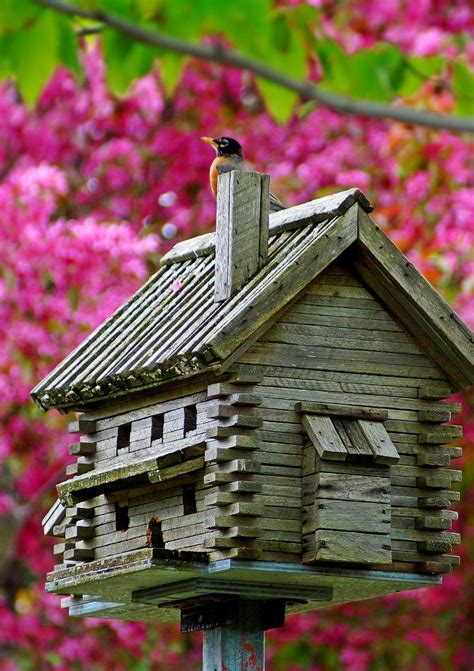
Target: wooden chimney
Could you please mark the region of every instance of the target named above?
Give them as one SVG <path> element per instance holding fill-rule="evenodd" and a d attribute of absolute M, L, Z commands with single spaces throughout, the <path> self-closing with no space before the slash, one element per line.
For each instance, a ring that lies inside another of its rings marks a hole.
<path fill-rule="evenodd" d="M 266 264 L 268 250 L 269 210 L 269 175 L 252 172 L 233 171 L 219 176 L 217 201 L 216 230 L 216 258 L 214 300 L 219 302 L 231 297 L 260 269 Z"/>

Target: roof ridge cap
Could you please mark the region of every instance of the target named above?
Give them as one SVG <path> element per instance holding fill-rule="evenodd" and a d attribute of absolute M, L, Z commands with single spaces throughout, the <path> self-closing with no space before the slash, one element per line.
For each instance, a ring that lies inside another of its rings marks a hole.
<path fill-rule="evenodd" d="M 269 236 L 276 235 L 282 232 L 295 229 L 312 223 L 316 223 L 342 215 L 356 202 L 367 212 L 371 212 L 373 208 L 366 196 L 357 187 L 325 196 L 270 214 Z M 167 266 L 187 260 L 214 254 L 215 250 L 215 233 L 212 232 L 184 240 L 179 242 L 161 258 L 161 264 Z"/>

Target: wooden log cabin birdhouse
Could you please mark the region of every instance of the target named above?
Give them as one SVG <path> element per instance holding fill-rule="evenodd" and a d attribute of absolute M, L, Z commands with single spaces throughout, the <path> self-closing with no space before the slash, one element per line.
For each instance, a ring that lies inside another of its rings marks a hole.
<path fill-rule="evenodd" d="M 450 552 L 460 539 L 451 530 L 460 472 L 448 466 L 461 452 L 455 441 L 462 429 L 449 421 L 459 408 L 445 399 L 473 382 L 472 333 L 369 216 L 371 205 L 356 188 L 268 215 L 268 176 L 234 171 L 220 177 L 216 232 L 181 242 L 163 257 L 160 270 L 34 389 L 33 398 L 44 409 L 79 412 L 69 429 L 76 437 L 69 450 L 77 458 L 58 487 L 59 499 L 44 519 L 44 531 L 59 538 L 54 550 L 58 563 L 48 577 L 47 590 L 65 595 L 71 614 L 154 621 L 182 620 L 183 630 L 213 625 L 229 601 L 245 596 L 270 603 L 265 627 L 281 623 L 285 611 L 294 612 L 437 583 L 459 560 Z"/>

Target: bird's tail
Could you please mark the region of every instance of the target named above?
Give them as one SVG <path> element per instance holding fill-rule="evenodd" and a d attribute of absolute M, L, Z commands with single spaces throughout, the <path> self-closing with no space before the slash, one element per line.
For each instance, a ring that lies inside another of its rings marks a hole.
<path fill-rule="evenodd" d="M 286 209 L 286 207 L 274 194 L 270 192 L 270 212 L 277 212 L 283 209 Z"/>

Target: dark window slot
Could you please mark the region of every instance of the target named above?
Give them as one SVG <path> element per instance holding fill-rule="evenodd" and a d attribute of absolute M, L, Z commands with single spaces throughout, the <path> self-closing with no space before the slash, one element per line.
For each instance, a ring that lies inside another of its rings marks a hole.
<path fill-rule="evenodd" d="M 197 412 L 196 405 L 193 404 L 184 408 L 184 437 L 190 432 L 196 429 L 197 425 Z"/>
<path fill-rule="evenodd" d="M 129 516 L 128 505 L 120 505 L 119 503 L 115 503 L 115 525 L 116 531 L 126 531 L 129 527 L 129 523 L 130 521 Z"/>
<path fill-rule="evenodd" d="M 163 537 L 161 522 L 158 518 L 154 517 L 150 519 L 147 529 L 146 536 L 146 546 L 152 548 L 161 549 L 165 548 Z"/>
<path fill-rule="evenodd" d="M 159 414 L 152 417 L 151 434 L 151 440 L 163 439 L 164 425 L 164 414 Z"/>
<path fill-rule="evenodd" d="M 129 447 L 130 443 L 131 428 L 131 424 L 130 423 L 118 426 L 117 445 L 117 449 L 120 450 Z"/>
<path fill-rule="evenodd" d="M 195 484 L 191 484 L 183 487 L 183 501 L 184 515 L 192 514 L 197 512 L 196 503 L 196 491 Z"/>

